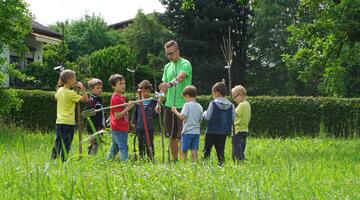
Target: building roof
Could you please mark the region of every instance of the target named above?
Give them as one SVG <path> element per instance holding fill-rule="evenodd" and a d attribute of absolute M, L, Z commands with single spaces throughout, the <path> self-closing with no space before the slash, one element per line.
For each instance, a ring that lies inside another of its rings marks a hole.
<path fill-rule="evenodd" d="M 113 24 L 109 25 L 108 27 L 116 30 L 125 28 L 127 26 L 132 23 L 133 23 L 134 19 L 130 19 L 128 20 L 127 20 Z"/>
<path fill-rule="evenodd" d="M 60 39 L 64 36 L 63 35 L 59 33 L 53 31 L 49 28 L 48 27 L 41 24 L 35 21 L 32 21 L 32 29 L 34 33 L 36 33 L 52 37 Z"/>
<path fill-rule="evenodd" d="M 108 28 L 116 30 L 118 30 L 122 29 L 126 27 L 130 24 L 134 22 L 134 19 L 130 19 L 123 21 L 113 24 L 109 25 Z M 163 13 L 155 12 L 155 11 L 153 12 L 145 15 L 153 15 L 158 16 L 163 15 Z"/>

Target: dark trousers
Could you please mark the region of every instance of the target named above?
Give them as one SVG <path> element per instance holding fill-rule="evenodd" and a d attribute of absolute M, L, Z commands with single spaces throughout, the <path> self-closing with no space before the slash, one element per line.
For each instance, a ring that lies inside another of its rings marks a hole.
<path fill-rule="evenodd" d="M 218 160 L 218 164 L 221 165 L 224 163 L 225 159 L 224 155 L 224 151 L 226 139 L 226 135 L 220 135 L 210 134 L 206 134 L 205 136 L 204 155 L 204 159 L 209 159 L 212 147 L 213 146 L 215 146 L 216 151 Z"/>
<path fill-rule="evenodd" d="M 55 144 L 53 148 L 51 158 L 54 159 L 55 159 L 60 155 L 63 162 L 65 162 L 68 156 L 73 138 L 74 135 L 75 125 L 57 124 L 56 127 L 56 135 Z"/>
<path fill-rule="evenodd" d="M 245 159 L 245 154 L 244 154 L 246 146 L 246 141 L 248 134 L 247 132 L 240 132 L 236 134 L 232 137 L 232 147 L 233 153 L 232 153 L 234 161 L 246 160 Z"/>
<path fill-rule="evenodd" d="M 103 143 L 102 138 L 103 134 L 102 133 L 97 135 L 95 135 L 91 132 L 89 132 L 89 142 L 90 144 L 88 148 L 88 155 L 96 155 L 98 151 L 99 147 L 101 143 L 102 141 Z"/>
<path fill-rule="evenodd" d="M 138 145 L 140 157 L 143 158 L 145 157 L 145 151 L 147 154 L 148 158 L 150 158 L 150 152 L 148 150 L 146 141 L 145 130 L 137 129 L 136 131 L 138 139 Z M 155 153 L 154 148 L 154 142 L 153 144 L 154 138 L 154 130 L 149 130 L 150 142 L 153 155 L 154 157 Z"/>

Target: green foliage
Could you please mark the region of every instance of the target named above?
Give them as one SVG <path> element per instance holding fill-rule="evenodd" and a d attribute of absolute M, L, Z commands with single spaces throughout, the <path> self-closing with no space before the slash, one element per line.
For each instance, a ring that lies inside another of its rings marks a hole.
<path fill-rule="evenodd" d="M 252 117 L 250 125 L 250 135 L 258 137 L 284 137 L 307 136 L 314 137 L 318 136 L 341 137 L 351 137 L 359 135 L 360 125 L 360 99 L 356 98 L 352 99 L 321 97 L 248 97 L 252 108 Z M 17 90 L 21 99 L 23 99 L 23 105 L 21 110 L 7 115 L 8 119 L 31 128 L 50 129 L 54 127 L 56 118 L 56 103 L 54 100 L 54 93 L 52 92 Z M 205 111 L 212 99 L 210 96 L 200 96 L 196 99 L 203 107 Z M 108 106 L 112 93 L 103 93 L 102 98 L 104 102 L 104 106 Z M 132 94 L 126 94 L 127 99 L 132 99 Z"/>
<path fill-rule="evenodd" d="M 158 17 L 156 13 L 152 14 L 146 15 L 140 9 L 135 17 L 133 23 L 121 31 L 121 35 L 128 46 L 135 52 L 137 61 L 139 65 L 142 65 L 136 74 L 136 83 L 144 79 L 148 79 L 156 85 L 155 81 L 162 78 L 162 68 L 168 61 L 164 54 L 163 47 L 165 42 L 168 41 L 174 37 L 174 34 L 163 25 L 158 22 Z"/>
<path fill-rule="evenodd" d="M 21 0 L 4 0 L 0 2 L 0 25 L 1 29 L 0 36 L 0 51 L 2 51 L 2 48 L 6 45 L 9 47 L 20 50 L 25 50 L 26 48 L 25 43 L 24 45 L 24 40 L 27 35 L 31 30 L 31 21 L 32 17 L 28 8 L 28 4 Z"/>
<path fill-rule="evenodd" d="M 61 43 L 59 44 L 49 44 L 44 47 L 43 60 L 44 64 L 45 64 L 50 68 L 52 68 L 60 65 L 64 65 L 64 64 L 67 60 L 67 58 L 66 58 L 69 53 L 68 45 L 65 43 Z"/>
<path fill-rule="evenodd" d="M 70 153 L 71 160 L 63 164 L 58 160 L 53 161 L 49 159 L 55 138 L 55 133 L 45 134 L 38 134 L 19 129 L 0 126 L 0 152 L 1 156 L 0 169 L 2 173 L 0 180 L 2 199 L 157 199 L 306 199 L 360 199 L 359 187 L 360 173 L 360 141 L 356 139 L 347 140 L 339 139 L 312 139 L 304 138 L 282 139 L 261 139 L 249 137 L 245 153 L 247 160 L 237 165 L 231 161 L 231 138 L 226 139 L 225 156 L 226 161 L 224 167 L 217 167 L 216 162 L 216 153 L 212 154 L 209 162 L 200 162 L 196 164 L 179 162 L 175 163 L 161 163 L 161 137 L 155 137 L 154 143 L 156 164 L 145 161 L 130 161 L 122 164 L 117 160 L 110 162 L 105 161 L 111 142 L 110 134 L 105 134 L 103 138 L 107 144 L 101 144 L 98 155 L 92 156 L 83 156 L 82 160 L 78 161 L 78 138 L 75 134 Z M 133 135 L 129 133 L 129 154 L 132 155 Z M 201 135 L 199 149 L 203 149 L 204 139 Z M 199 159 L 203 157 L 199 151 Z M 85 141 L 83 148 L 88 145 Z"/>
<path fill-rule="evenodd" d="M 47 64 L 43 64 L 40 62 L 35 62 L 28 64 L 23 72 L 29 76 L 33 77 L 35 79 L 28 81 L 24 82 L 25 86 L 26 87 L 33 88 L 37 88 L 45 90 L 53 90 L 56 84 L 59 77 L 59 75 L 53 68 L 48 66 Z"/>
<path fill-rule="evenodd" d="M 64 66 L 66 69 L 70 69 L 75 71 L 77 76 L 77 80 L 82 81 L 86 81 L 89 76 L 90 78 L 90 68 L 89 63 L 88 56 L 85 56 L 78 58 L 77 62 L 72 62 L 68 61 L 66 57 L 69 51 L 66 44 L 49 44 L 44 47 L 43 63 L 39 62 L 35 62 L 28 64 L 22 72 L 29 76 L 34 78 L 25 82 L 24 81 L 25 88 L 37 89 L 48 90 L 53 90 L 58 82 L 59 76 L 59 72 L 55 71 L 53 68 L 60 65 Z"/>
<path fill-rule="evenodd" d="M 1 29 L 0 34 L 0 56 L 4 47 L 12 48 L 20 52 L 24 52 L 27 48 L 24 42 L 26 37 L 31 30 L 31 21 L 32 17 L 28 9 L 28 5 L 22 0 L 4 0 L 0 2 L 0 25 Z M 16 91 L 13 91 L 0 89 L 0 114 L 8 113 L 12 109 L 18 110 L 21 105 L 21 101 L 18 97 Z M 15 75 L 17 78 L 26 79 L 30 79 L 18 70 L 15 69 L 13 65 L 6 63 L 6 60 L 0 57 L 0 86 L 2 86 L 5 80 L 5 75 L 2 67 L 5 63 L 5 72 L 11 75 Z"/>
<path fill-rule="evenodd" d="M 312 92 L 305 90 L 305 85 L 296 79 L 296 74 L 293 72 L 288 70 L 285 64 L 282 60 L 282 54 L 292 51 L 292 50 L 287 43 L 287 40 L 290 34 L 287 32 L 286 28 L 296 20 L 296 13 L 299 2 L 298 0 L 290 0 L 286 1 L 280 0 L 255 0 L 252 5 L 253 16 L 251 19 L 251 24 L 249 27 L 250 37 L 248 54 L 250 58 L 250 66 L 246 74 L 247 90 L 250 91 L 252 96 L 261 95 L 285 96 L 290 95 L 315 95 Z"/>
<path fill-rule="evenodd" d="M 193 0 L 194 9 L 183 9 L 182 1 L 176 0 L 161 0 L 162 4 L 166 6 L 166 11 L 161 19 L 162 23 L 175 33 L 181 51 L 181 55 L 190 61 L 193 67 L 194 78 L 193 82 L 198 88 L 201 93 L 208 93 L 207 88 L 211 88 L 212 84 L 228 77 L 227 72 L 224 68 L 226 64 L 223 57 L 220 46 L 223 42 L 223 37 L 227 37 L 229 28 L 231 28 L 231 33 L 233 48 L 236 55 L 233 59 L 232 72 L 232 80 L 237 83 L 245 83 L 245 73 L 249 66 L 247 53 L 249 41 L 249 36 L 248 27 L 250 23 L 251 11 L 250 1 L 224 0 Z M 206 74 L 206 76 L 195 76 L 197 74 L 199 75 Z"/>
<path fill-rule="evenodd" d="M 19 98 L 17 91 L 0 88 L 0 100 L 1 104 L 0 109 L 0 115 L 6 115 L 10 113 L 10 111 L 20 111 L 23 101 L 21 98 Z"/>
<path fill-rule="evenodd" d="M 80 57 L 89 54 L 97 50 L 107 47 L 119 44 L 120 38 L 118 33 L 112 30 L 108 30 L 107 24 L 101 16 L 97 16 L 94 14 L 90 15 L 86 15 L 79 20 L 59 22 L 55 25 L 51 26 L 51 28 L 60 33 L 62 32 L 62 24 L 64 24 L 64 28 L 65 42 L 68 46 L 69 52 L 66 59 L 72 62 L 76 61 Z"/>
<path fill-rule="evenodd" d="M 119 45 L 112 47 L 106 48 L 92 53 L 89 57 L 91 66 L 91 74 L 95 77 L 103 80 L 104 84 L 108 89 L 111 88 L 107 80 L 109 79 L 110 75 L 117 73 L 124 75 L 126 79 L 131 81 L 131 74 L 125 68 L 132 68 L 136 66 L 136 62 L 134 54 L 129 48 L 123 45 Z"/>
<path fill-rule="evenodd" d="M 315 85 L 322 94 L 334 96 L 357 97 L 360 95 L 360 82 L 359 78 L 360 70 L 360 61 L 357 59 L 360 55 L 360 23 L 359 21 L 360 1 L 354 1 L 350 0 L 338 1 L 327 0 L 319 1 L 304 1 L 300 2 L 299 9 L 297 13 L 298 20 L 288 27 L 288 31 L 292 34 L 289 40 L 289 44 L 296 49 L 296 51 L 285 54 L 284 57 L 289 69 L 297 73 L 299 79 L 306 83 Z"/>

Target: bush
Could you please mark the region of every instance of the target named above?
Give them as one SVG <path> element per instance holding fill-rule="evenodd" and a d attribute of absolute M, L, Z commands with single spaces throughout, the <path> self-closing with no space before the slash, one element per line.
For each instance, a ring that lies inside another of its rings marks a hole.
<path fill-rule="evenodd" d="M 126 78 L 126 80 L 131 82 L 131 73 L 127 72 L 126 68 L 133 68 L 136 64 L 135 58 L 133 54 L 128 47 L 121 45 L 111 47 L 96 51 L 90 55 L 91 74 L 100 79 L 104 81 L 104 85 L 106 89 L 110 88 L 108 81 L 105 81 L 109 79 L 110 75 L 117 73 L 124 75 Z"/>
<path fill-rule="evenodd" d="M 34 77 L 34 80 L 24 82 L 25 87 L 27 88 L 47 90 L 52 90 L 54 89 L 56 84 L 59 77 L 59 75 L 55 70 L 54 72 L 53 67 L 50 67 L 46 64 L 42 64 L 41 62 L 37 61 L 38 62 L 33 62 L 27 65 L 24 70 L 24 73 L 28 75 L 29 76 Z"/>
<path fill-rule="evenodd" d="M 252 108 L 252 118 L 250 124 L 250 135 L 258 137 L 284 137 L 307 136 L 314 137 L 318 136 L 341 137 L 349 137 L 358 136 L 360 128 L 360 98 L 347 99 L 341 98 L 309 97 L 270 97 L 262 96 L 260 97 L 250 97 L 248 98 Z M 5 117 L 7 120 L 11 120 L 28 128 L 47 129 L 54 129 L 56 118 L 56 103 L 54 99 L 54 92 L 47 92 L 36 90 L 16 90 L 19 96 L 23 101 L 22 108 L 18 111 L 14 111 Z M 196 99 L 206 110 L 210 101 L 212 100 L 210 96 L 200 96 Z M 112 93 L 103 93 L 102 96 L 104 106 L 108 106 Z M 133 94 L 126 94 L 127 99 L 131 99 Z M 155 121 L 156 127 L 159 121 Z"/>

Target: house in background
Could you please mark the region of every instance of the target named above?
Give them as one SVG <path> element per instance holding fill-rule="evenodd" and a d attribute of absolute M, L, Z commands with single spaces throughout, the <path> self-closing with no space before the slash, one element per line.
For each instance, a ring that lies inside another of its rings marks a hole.
<path fill-rule="evenodd" d="M 134 19 L 130 19 L 128 20 L 127 20 L 113 24 L 109 25 L 108 27 L 111 29 L 119 31 L 125 28 L 130 24 L 134 22 Z"/>
<path fill-rule="evenodd" d="M 112 30 L 120 31 L 124 29 L 128 26 L 133 23 L 135 19 L 133 18 L 134 19 L 130 19 L 116 23 L 109 25 L 108 26 L 109 29 L 114 29 Z M 151 16 L 153 16 L 158 17 L 163 15 L 163 13 L 160 13 L 155 11 L 146 15 Z"/>
<path fill-rule="evenodd" d="M 22 57 L 15 51 L 6 47 L 1 51 L 0 56 L 3 57 L 9 63 L 18 63 L 18 69 L 24 69 L 28 63 L 38 61 L 43 62 L 43 49 L 46 44 L 56 44 L 61 43 L 62 35 L 49 29 L 49 28 L 35 21 L 32 21 L 32 32 L 28 34 L 27 38 L 25 40 L 26 46 L 28 47 L 28 51 Z M 7 76 L 5 84 L 6 87 L 10 86 L 14 86 L 14 81 L 11 77 Z M 1 66 L 1 70 L 5 70 L 5 66 Z"/>

